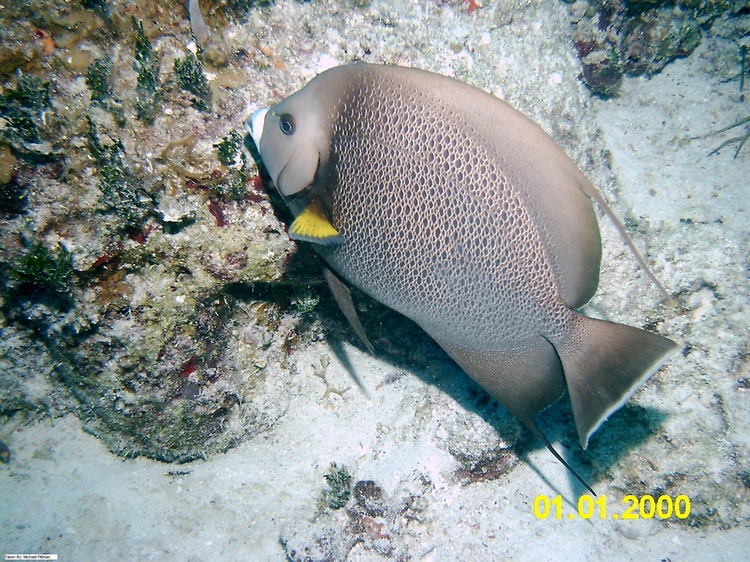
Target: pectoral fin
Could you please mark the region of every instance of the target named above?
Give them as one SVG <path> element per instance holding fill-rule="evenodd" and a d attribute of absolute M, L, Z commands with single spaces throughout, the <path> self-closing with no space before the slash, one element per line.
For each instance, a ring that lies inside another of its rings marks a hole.
<path fill-rule="evenodd" d="M 320 201 L 315 198 L 293 222 L 289 228 L 289 236 L 294 240 L 310 242 L 317 244 L 326 245 L 340 244 L 344 242 L 344 239 L 331 223 L 326 214 Z"/>

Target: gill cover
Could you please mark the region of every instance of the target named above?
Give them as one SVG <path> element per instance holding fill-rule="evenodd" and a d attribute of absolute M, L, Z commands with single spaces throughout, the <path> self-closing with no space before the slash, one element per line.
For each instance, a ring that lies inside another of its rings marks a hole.
<path fill-rule="evenodd" d="M 315 183 L 318 172 L 327 165 L 330 141 L 330 125 L 318 109 L 321 104 L 301 103 L 304 97 L 317 94 L 318 86 L 315 79 L 300 91 L 268 109 L 257 110 L 245 124 L 259 151 L 264 164 L 279 192 L 286 197 L 296 194 Z"/>

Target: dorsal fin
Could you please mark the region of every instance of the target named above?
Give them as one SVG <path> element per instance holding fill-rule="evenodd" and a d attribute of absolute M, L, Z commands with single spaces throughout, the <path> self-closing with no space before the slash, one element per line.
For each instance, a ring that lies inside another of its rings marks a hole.
<path fill-rule="evenodd" d="M 626 244 L 635 258 L 641 268 L 652 281 L 665 298 L 670 296 L 652 272 L 638 251 L 625 229 L 623 225 L 611 209 L 602 196 L 591 184 L 589 184 L 581 187 L 586 195 L 595 200 L 601 209 L 613 223 Z"/>

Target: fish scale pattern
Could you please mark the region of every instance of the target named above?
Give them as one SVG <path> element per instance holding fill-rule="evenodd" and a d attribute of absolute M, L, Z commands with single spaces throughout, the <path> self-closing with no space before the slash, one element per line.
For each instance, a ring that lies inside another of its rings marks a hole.
<path fill-rule="evenodd" d="M 512 346 L 541 333 L 553 339 L 568 327 L 572 314 L 559 297 L 550 258 L 532 216 L 514 184 L 513 170 L 503 169 L 503 159 L 473 128 L 459 108 L 447 106 L 435 95 L 388 76 L 373 76 L 374 69 L 362 68 L 331 108 L 332 135 L 329 168 L 333 200 L 332 221 L 347 243 L 318 249 L 330 264 L 360 289 L 416 321 L 437 339 L 454 344 L 493 349 Z"/>

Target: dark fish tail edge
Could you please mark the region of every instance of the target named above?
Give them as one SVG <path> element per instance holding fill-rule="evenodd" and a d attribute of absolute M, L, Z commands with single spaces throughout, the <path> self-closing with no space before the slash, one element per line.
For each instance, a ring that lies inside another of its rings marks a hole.
<path fill-rule="evenodd" d="M 668 359 L 678 348 L 676 343 L 662 336 L 633 327 L 576 315 L 574 333 L 569 340 L 578 342 L 573 350 L 563 345 L 555 345 L 562 363 L 577 429 L 582 447 L 586 449 L 590 437 L 607 418 L 611 414 L 622 406 Z"/>

